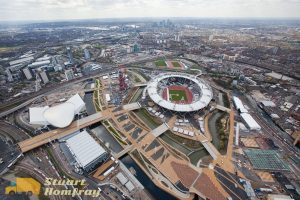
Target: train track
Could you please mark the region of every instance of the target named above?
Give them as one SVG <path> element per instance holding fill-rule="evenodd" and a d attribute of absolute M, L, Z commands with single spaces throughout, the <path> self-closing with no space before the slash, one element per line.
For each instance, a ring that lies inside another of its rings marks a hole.
<path fill-rule="evenodd" d="M 2 121 L 0 121 L 0 135 L 1 133 L 8 136 L 9 136 L 17 142 L 22 141 L 29 138 L 29 135 L 28 135 L 24 132 L 16 127 L 6 122 Z"/>

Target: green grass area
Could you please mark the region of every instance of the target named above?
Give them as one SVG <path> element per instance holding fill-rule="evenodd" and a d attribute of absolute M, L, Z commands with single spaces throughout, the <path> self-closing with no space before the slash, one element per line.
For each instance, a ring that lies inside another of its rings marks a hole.
<path fill-rule="evenodd" d="M 144 108 L 140 108 L 142 109 L 139 109 L 133 112 L 135 112 L 135 113 L 141 120 L 142 121 L 148 125 L 152 130 L 156 128 L 160 125 L 161 125 L 161 123 L 148 113 L 148 111 Z"/>
<path fill-rule="evenodd" d="M 181 68 L 181 66 L 179 62 L 175 61 L 172 62 L 173 67 L 177 68 Z"/>
<path fill-rule="evenodd" d="M 169 90 L 169 97 L 170 99 L 168 100 L 173 101 L 186 101 L 187 99 L 186 92 L 183 90 Z"/>
<path fill-rule="evenodd" d="M 157 60 L 156 62 L 155 60 L 155 65 L 158 67 L 166 67 L 167 65 L 165 61 L 163 60 Z"/>

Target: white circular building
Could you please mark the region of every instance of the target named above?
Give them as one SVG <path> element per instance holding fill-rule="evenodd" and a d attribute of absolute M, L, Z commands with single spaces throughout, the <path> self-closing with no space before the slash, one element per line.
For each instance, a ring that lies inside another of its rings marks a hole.
<path fill-rule="evenodd" d="M 166 74 L 161 74 L 153 78 L 149 83 L 146 89 L 151 99 L 157 104 L 163 108 L 174 111 L 179 112 L 191 112 L 200 110 L 206 107 L 210 102 L 213 96 L 212 90 L 208 84 L 203 80 L 191 75 L 180 73 L 164 73 Z"/>

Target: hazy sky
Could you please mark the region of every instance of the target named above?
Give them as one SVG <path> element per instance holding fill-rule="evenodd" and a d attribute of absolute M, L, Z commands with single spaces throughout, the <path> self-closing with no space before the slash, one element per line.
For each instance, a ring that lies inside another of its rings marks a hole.
<path fill-rule="evenodd" d="M 300 0 L 0 0 L 0 20 L 45 20 L 68 19 L 106 18 L 135 17 L 276 17 L 300 17 Z"/>

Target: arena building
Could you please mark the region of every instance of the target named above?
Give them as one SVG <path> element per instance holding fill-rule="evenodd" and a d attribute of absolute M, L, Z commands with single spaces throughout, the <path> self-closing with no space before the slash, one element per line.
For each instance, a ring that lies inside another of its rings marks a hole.
<path fill-rule="evenodd" d="M 181 112 L 192 112 L 200 110 L 206 107 L 210 102 L 213 96 L 212 90 L 206 82 L 201 79 L 191 75 L 180 73 L 164 73 L 166 74 L 161 74 L 153 78 L 149 83 L 146 89 L 150 97 L 155 103 L 161 107 L 172 111 Z"/>

